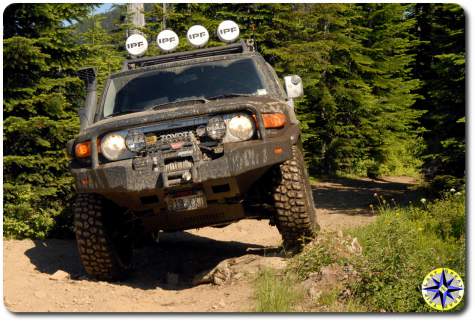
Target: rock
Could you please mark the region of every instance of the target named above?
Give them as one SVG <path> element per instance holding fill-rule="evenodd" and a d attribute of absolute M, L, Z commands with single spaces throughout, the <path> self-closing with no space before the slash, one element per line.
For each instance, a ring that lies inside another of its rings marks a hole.
<path fill-rule="evenodd" d="M 308 279 L 315 281 L 319 281 L 321 278 L 322 277 L 320 272 L 314 272 L 309 274 L 307 279 Z"/>
<path fill-rule="evenodd" d="M 330 281 L 334 281 L 338 280 L 339 276 L 341 276 L 343 269 L 342 267 L 335 263 L 333 263 L 329 265 L 322 268 L 320 272 L 321 274 L 321 280 Z"/>
<path fill-rule="evenodd" d="M 231 279 L 232 273 L 228 265 L 222 265 L 224 266 L 220 267 L 216 270 L 215 270 L 212 278 L 212 282 L 216 285 L 222 285 L 224 284 Z"/>
<path fill-rule="evenodd" d="M 193 279 L 192 284 L 196 285 L 208 283 L 212 283 L 217 285 L 221 285 L 225 283 L 231 276 L 231 272 L 229 268 L 229 261 L 221 261 L 215 268 L 210 271 L 204 271 L 196 275 Z"/>
<path fill-rule="evenodd" d="M 197 285 L 207 283 L 212 283 L 216 285 L 222 285 L 231 280 L 239 280 L 246 274 L 250 275 L 257 274 L 261 269 L 271 268 L 277 270 L 281 270 L 285 269 L 286 265 L 285 259 L 278 257 L 263 257 L 261 256 L 248 254 L 237 258 L 227 259 L 219 263 L 216 267 L 209 271 L 205 271 L 197 274 L 193 280 L 193 285 Z"/>
<path fill-rule="evenodd" d="M 221 299 L 218 304 L 218 307 L 224 308 L 226 305 L 225 301 L 223 300 L 225 299 Z"/>
<path fill-rule="evenodd" d="M 177 285 L 179 280 L 179 278 L 177 274 L 173 273 L 167 273 L 166 280 L 168 285 Z"/>
<path fill-rule="evenodd" d="M 240 280 L 244 275 L 241 273 L 240 272 L 236 273 L 234 276 L 233 274 L 233 279 L 236 280 Z"/>
<path fill-rule="evenodd" d="M 350 290 L 346 288 L 340 293 L 339 297 L 342 301 L 343 300 L 350 298 L 351 294 L 352 295 Z"/>
<path fill-rule="evenodd" d="M 34 293 L 35 297 L 36 297 L 40 299 L 43 299 L 47 297 L 47 294 L 45 292 L 41 291 L 37 291 Z"/>
<path fill-rule="evenodd" d="M 352 240 L 350 249 L 351 251 L 352 252 L 356 254 L 361 254 L 362 252 L 362 247 L 359 243 L 356 237 Z"/>
<path fill-rule="evenodd" d="M 269 268 L 277 270 L 283 270 L 286 268 L 287 264 L 286 260 L 284 258 L 278 257 L 261 257 L 258 263 L 260 269 L 261 268 Z"/>
<path fill-rule="evenodd" d="M 51 280 L 55 280 L 57 281 L 62 280 L 66 280 L 70 279 L 70 274 L 66 272 L 61 270 L 58 270 L 48 278 Z"/>
<path fill-rule="evenodd" d="M 171 306 L 176 304 L 176 302 L 172 301 L 170 302 L 161 303 L 158 305 L 163 306 Z M 155 300 L 157 300 L 158 301 L 163 299 L 159 298 Z"/>
<path fill-rule="evenodd" d="M 322 293 L 321 289 L 320 291 L 315 285 L 313 286 L 307 290 L 307 293 L 311 299 L 315 301 L 319 299 L 321 297 Z"/>

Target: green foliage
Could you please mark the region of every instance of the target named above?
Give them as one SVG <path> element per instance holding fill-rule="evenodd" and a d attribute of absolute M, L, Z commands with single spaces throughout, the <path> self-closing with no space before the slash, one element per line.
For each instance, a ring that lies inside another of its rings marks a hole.
<path fill-rule="evenodd" d="M 66 143 L 78 130 L 77 108 L 81 104 L 82 84 L 73 74 L 87 52 L 79 45 L 72 28 L 62 25 L 65 20 L 78 20 L 91 10 L 91 5 L 67 4 L 13 4 L 6 8 L 4 15 L 5 19 L 4 60 L 3 71 L 5 76 L 4 93 L 4 235 L 11 237 L 45 237 L 54 225 L 55 219 L 63 213 L 72 197 L 72 182 L 67 169 L 67 160 L 63 149 Z"/>
<path fill-rule="evenodd" d="M 360 277 L 350 285 L 354 299 L 372 311 L 411 312 L 427 311 L 431 310 L 423 301 L 419 287 L 425 275 L 432 270 L 439 267 L 448 267 L 455 270 L 464 278 L 465 272 L 465 194 L 452 193 L 447 194 L 441 199 L 428 204 L 422 203 L 420 207 L 398 208 L 392 208 L 385 206 L 381 208 L 381 216 L 372 224 L 358 229 L 354 232 L 363 246 L 363 256 L 352 258 L 353 264 Z"/>
<path fill-rule="evenodd" d="M 300 74 L 304 80 L 305 96 L 296 102 L 296 109 L 301 125 L 306 156 L 312 174 L 352 174 L 376 177 L 383 175 L 416 175 L 422 165 L 433 176 L 439 174 L 463 178 L 465 169 L 465 41 L 463 8 L 453 4 L 286 4 L 179 3 L 167 5 L 166 14 L 162 4 L 145 4 L 146 26 L 143 30 L 150 44 L 147 55 L 160 54 L 153 38 L 164 26 L 161 18 L 165 15 L 167 28 L 175 30 L 180 37 L 180 50 L 191 49 L 184 36 L 188 27 L 194 24 L 202 24 L 210 31 L 211 37 L 208 47 L 220 45 L 213 33 L 223 19 L 234 19 L 240 26 L 243 39 L 255 38 L 258 50 L 280 75 Z M 4 12 L 4 156 L 5 235 L 23 237 L 45 236 L 58 220 L 67 228 L 68 206 L 73 195 L 64 149 L 66 142 L 76 134 L 79 126 L 77 110 L 83 103 L 83 85 L 75 76 L 77 68 L 94 65 L 99 71 L 99 92 L 103 87 L 107 75 L 118 70 L 125 55 L 124 42 L 127 28 L 125 5 L 116 5 L 109 14 L 92 15 L 93 4 L 11 4 Z M 435 182 L 435 187 L 442 182 L 439 177 Z"/>
<path fill-rule="evenodd" d="M 81 43 L 87 45 L 88 54 L 81 64 L 84 66 L 91 66 L 96 67 L 97 71 L 98 89 L 98 93 L 101 93 L 107 78 L 110 74 L 119 71 L 125 58 L 125 50 L 120 46 L 123 46 L 123 39 L 117 40 L 114 33 L 109 33 L 104 29 L 102 24 L 106 17 L 103 15 L 91 15 L 83 19 L 78 31 Z M 79 32 L 82 28 L 83 32 Z"/>
<path fill-rule="evenodd" d="M 341 267 L 351 268 L 349 272 L 354 272 L 344 285 L 325 289 L 316 303 L 309 304 L 318 306 L 318 310 L 350 312 L 358 311 L 412 312 L 425 312 L 433 310 L 423 301 L 420 286 L 425 276 L 435 268 L 448 267 L 458 272 L 465 280 L 465 256 L 466 252 L 465 237 L 466 232 L 465 201 L 465 192 L 447 191 L 440 199 L 428 203 L 424 198 L 417 206 L 411 204 L 405 208 L 390 204 L 378 196 L 378 209 L 379 215 L 374 223 L 350 231 L 352 237 L 337 238 L 335 233 L 320 233 L 316 240 L 304 248 L 303 252 L 290 260 L 285 276 L 267 275 L 260 277 L 261 282 L 266 281 L 265 287 L 259 284 L 260 288 L 272 294 L 279 294 L 279 302 L 284 291 L 281 284 L 273 281 L 285 281 L 295 279 L 294 285 L 299 286 L 296 282 L 307 279 L 311 274 L 320 272 L 323 267 L 335 263 Z M 355 236 L 363 248 L 362 255 L 349 251 L 350 242 Z M 258 303 L 269 301 L 263 293 L 258 299 Z M 455 310 L 460 310 L 464 307 L 462 302 Z M 293 299 L 292 295 L 285 295 L 289 299 Z"/>
<path fill-rule="evenodd" d="M 255 296 L 257 304 L 255 308 L 257 312 L 289 312 L 293 311 L 293 306 L 301 300 L 304 294 L 295 287 L 295 281 L 289 276 L 278 276 L 275 271 L 264 270 L 259 272 L 255 282 Z"/>
<path fill-rule="evenodd" d="M 200 23 L 213 32 L 222 19 L 233 19 L 240 25 L 243 38 L 255 37 L 259 51 L 276 69 L 279 75 L 299 73 L 304 80 L 306 95 L 296 106 L 304 130 L 303 137 L 312 173 L 360 172 L 366 174 L 366 169 L 375 168 L 379 174 L 395 173 L 414 174 L 421 163 L 416 159 L 422 142 L 418 138 L 417 118 L 423 113 L 410 108 L 418 97 L 414 92 L 421 83 L 411 75 L 410 64 L 415 60 L 409 51 L 419 43 L 410 34 L 416 19 L 404 14 L 413 8 L 407 5 L 393 4 L 372 5 L 332 4 L 319 5 L 303 4 L 177 4 L 167 6 L 166 26 L 183 36 L 190 25 Z M 147 11 L 147 35 L 154 35 L 162 29 L 163 8 L 162 4 L 155 4 Z M 191 49 L 185 39 L 181 40 L 180 50 Z M 402 152 L 403 158 L 393 157 Z M 213 39 L 208 46 L 217 45 Z M 149 54 L 158 54 L 156 49 Z"/>
<path fill-rule="evenodd" d="M 337 260 L 337 258 L 332 250 L 336 247 L 331 236 L 321 234 L 318 239 L 317 242 L 310 247 L 306 247 L 303 252 L 292 258 L 288 267 L 291 272 L 296 275 L 298 279 L 305 280 L 311 273 L 318 272 L 324 267 L 333 263 Z"/>
<path fill-rule="evenodd" d="M 413 51 L 416 55 L 416 60 L 413 65 L 413 76 L 423 80 L 423 85 L 418 92 L 424 97 L 417 101 L 414 107 L 417 109 L 427 111 L 420 119 L 420 123 L 426 130 L 424 138 L 427 143 L 424 153 L 424 166 L 430 179 L 437 175 L 452 175 L 458 177 L 465 177 L 465 34 L 465 17 L 463 8 L 457 4 L 435 4 L 429 5 L 417 4 L 414 13 L 417 23 L 414 33 L 420 39 L 420 45 Z"/>
<path fill-rule="evenodd" d="M 445 193 L 453 189 L 460 191 L 460 190 L 464 190 L 465 184 L 465 178 L 459 178 L 449 175 L 436 175 L 430 182 L 428 186 L 428 193 L 437 197 L 441 194 Z"/>

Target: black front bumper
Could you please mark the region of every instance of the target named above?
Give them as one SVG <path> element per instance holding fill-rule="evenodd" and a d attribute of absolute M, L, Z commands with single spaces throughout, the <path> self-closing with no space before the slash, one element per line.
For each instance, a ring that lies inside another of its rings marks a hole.
<path fill-rule="evenodd" d="M 281 163 L 291 158 L 291 146 L 297 142 L 299 132 L 297 125 L 289 125 L 276 137 L 268 137 L 262 140 L 256 140 L 229 144 L 225 144 L 223 156 L 217 159 L 195 164 L 192 169 L 193 179 L 187 186 L 203 190 L 208 200 L 222 200 L 242 196 L 257 179 L 272 165 Z M 76 185 L 78 193 L 98 193 L 112 200 L 121 206 L 138 210 L 150 208 L 160 209 L 165 207 L 164 200 L 168 189 L 163 184 L 162 174 L 150 168 L 138 171 L 133 168 L 131 159 L 102 164 L 95 168 L 83 168 L 71 169 L 76 181 Z M 172 189 L 186 188 L 178 186 Z"/>

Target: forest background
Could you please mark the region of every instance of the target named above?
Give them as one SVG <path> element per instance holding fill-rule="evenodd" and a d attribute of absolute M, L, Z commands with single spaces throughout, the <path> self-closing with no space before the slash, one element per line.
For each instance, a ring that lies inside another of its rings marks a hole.
<path fill-rule="evenodd" d="M 409 175 L 421 178 L 439 190 L 464 184 L 465 170 L 465 18 L 463 9 L 455 4 L 167 4 L 166 27 L 174 30 L 181 38 L 180 50 L 191 49 L 184 39 L 187 29 L 194 24 L 202 24 L 212 32 L 222 20 L 231 19 L 240 24 L 242 39 L 255 38 L 259 51 L 281 76 L 298 73 L 304 80 L 305 96 L 296 102 L 296 108 L 303 132 L 304 146 L 311 176 L 356 176 Z M 78 109 L 84 102 L 84 89 L 75 72 L 83 66 L 97 66 L 99 73 L 99 86 L 101 90 L 108 74 L 119 70 L 125 57 L 124 42 L 129 27 L 125 5 L 114 4 L 108 12 L 97 13 L 98 5 L 89 4 L 11 4 L 3 13 L 4 32 L 3 37 L 3 166 L 4 237 L 31 238 L 71 234 L 71 202 L 75 193 L 72 179 L 69 173 L 65 145 L 79 130 Z M 145 4 L 146 27 L 143 31 L 151 44 L 163 25 L 163 4 Z M 147 55 L 159 54 L 158 49 L 151 45 Z M 209 46 L 219 45 L 218 41 L 210 41 Z"/>

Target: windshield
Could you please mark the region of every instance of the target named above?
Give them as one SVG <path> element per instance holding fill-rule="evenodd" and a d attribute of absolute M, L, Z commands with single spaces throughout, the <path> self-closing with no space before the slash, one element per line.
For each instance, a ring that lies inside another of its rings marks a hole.
<path fill-rule="evenodd" d="M 206 102 L 206 99 L 214 99 L 236 95 L 266 95 L 268 91 L 265 87 L 262 75 L 254 62 L 250 57 L 231 60 L 209 62 L 157 70 L 115 78 L 110 81 L 105 99 L 103 112 L 104 118 L 113 115 L 142 111 L 148 109 L 165 107 L 169 103 L 191 100 Z"/>

